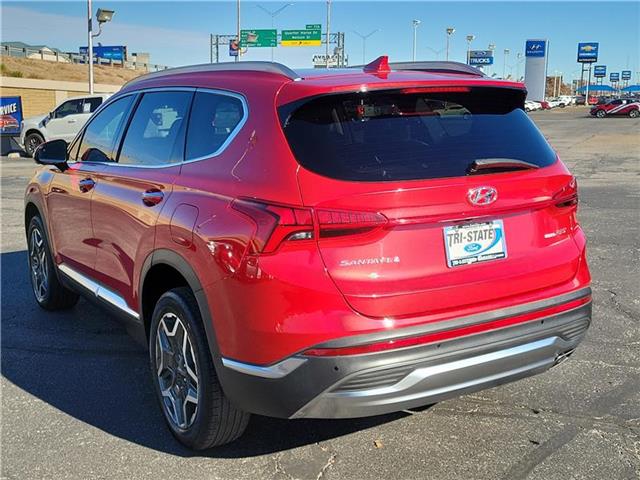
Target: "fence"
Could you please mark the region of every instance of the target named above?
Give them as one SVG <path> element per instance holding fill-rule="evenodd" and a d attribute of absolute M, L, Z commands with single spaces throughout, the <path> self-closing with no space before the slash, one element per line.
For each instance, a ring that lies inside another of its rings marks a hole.
<path fill-rule="evenodd" d="M 0 55 L 33 59 L 45 60 L 54 62 L 84 64 L 88 63 L 88 56 L 86 55 L 71 53 L 64 53 L 48 49 L 24 48 L 6 45 L 2 45 L 0 49 Z M 163 65 L 151 64 L 133 61 L 124 60 L 124 61 L 110 59 L 94 58 L 94 64 L 98 65 L 137 70 L 143 70 L 149 72 L 157 71 L 169 68 Z"/>

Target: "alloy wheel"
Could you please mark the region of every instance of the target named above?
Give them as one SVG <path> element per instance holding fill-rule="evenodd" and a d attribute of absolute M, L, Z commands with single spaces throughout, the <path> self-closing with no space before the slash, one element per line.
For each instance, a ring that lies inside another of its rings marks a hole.
<path fill-rule="evenodd" d="M 31 231 L 29 246 L 29 259 L 33 290 L 36 297 L 39 302 L 43 302 L 47 294 L 49 283 L 49 272 L 46 255 L 46 247 L 43 235 L 39 228 L 35 227 Z"/>
<path fill-rule="evenodd" d="M 163 315 L 158 324 L 156 335 L 155 355 L 156 371 L 164 409 L 171 421 L 178 429 L 187 430 L 195 420 L 198 408 L 198 367 L 191 340 L 187 331 L 181 320 L 173 313 L 168 312 Z"/>

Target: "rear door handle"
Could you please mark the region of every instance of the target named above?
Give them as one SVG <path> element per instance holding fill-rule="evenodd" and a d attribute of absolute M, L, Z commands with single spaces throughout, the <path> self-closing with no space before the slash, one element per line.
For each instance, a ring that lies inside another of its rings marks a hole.
<path fill-rule="evenodd" d="M 95 182 L 93 179 L 89 178 L 85 178 L 79 181 L 79 187 L 80 191 L 84 193 L 88 192 L 95 186 Z"/>
<path fill-rule="evenodd" d="M 159 190 L 155 189 L 151 189 L 146 191 L 142 194 L 142 199 L 143 203 L 147 206 L 154 206 L 158 204 L 163 200 L 164 196 L 163 192 Z"/>

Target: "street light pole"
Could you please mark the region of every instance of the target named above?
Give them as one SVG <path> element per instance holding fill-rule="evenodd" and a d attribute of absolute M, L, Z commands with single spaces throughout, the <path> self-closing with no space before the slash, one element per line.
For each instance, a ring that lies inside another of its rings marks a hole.
<path fill-rule="evenodd" d="M 506 72 L 507 58 L 508 54 L 509 56 L 510 50 L 508 49 L 504 49 L 503 54 L 504 52 L 503 70 L 503 74 L 502 78 L 505 79 Z"/>
<path fill-rule="evenodd" d="M 455 28 L 451 27 L 447 27 L 446 30 L 447 37 L 446 40 L 446 61 L 450 60 L 449 59 L 449 53 L 450 39 L 451 35 L 455 32 Z"/>
<path fill-rule="evenodd" d="M 415 63 L 416 60 L 417 44 L 417 27 L 420 25 L 421 21 L 416 19 L 415 18 L 412 22 L 413 28 L 413 42 L 412 59 Z"/>
<path fill-rule="evenodd" d="M 327 0 L 327 14 L 326 37 L 326 49 L 325 54 L 326 58 L 326 62 L 325 64 L 326 68 L 329 68 L 329 52 L 330 34 L 330 30 L 331 8 L 331 0 Z"/>
<path fill-rule="evenodd" d="M 93 36 L 92 27 L 93 23 L 92 14 L 92 0 L 87 0 L 87 4 L 88 30 L 88 48 L 89 88 L 89 94 L 94 94 L 94 80 L 93 57 Z"/>
<path fill-rule="evenodd" d="M 366 41 L 370 36 L 379 31 L 379 29 L 375 29 L 366 35 L 362 35 L 362 34 L 356 31 L 352 31 L 361 38 L 363 43 L 362 58 L 362 60 L 363 66 L 366 62 Z"/>
<path fill-rule="evenodd" d="M 271 16 L 271 26 L 273 30 L 275 17 L 288 7 L 294 5 L 291 3 L 287 3 L 278 9 L 274 10 L 270 10 L 260 5 L 256 6 L 266 13 Z M 271 47 L 271 62 L 275 61 L 274 60 L 274 47 Z M 276 43 L 277 41 L 277 31 L 276 33 Z"/>
<path fill-rule="evenodd" d="M 494 60 L 492 61 L 496 61 L 495 60 L 494 52 L 496 48 L 496 45 L 493 43 L 489 43 L 488 48 L 490 52 L 491 50 L 491 56 Z M 494 70 L 494 66 L 493 65 L 491 66 L 492 74 L 495 74 Z M 487 73 L 488 75 L 488 72 Z"/>
<path fill-rule="evenodd" d="M 467 44 L 467 62 L 465 63 L 469 64 L 470 63 L 470 59 L 471 43 L 475 38 L 475 35 L 470 34 L 466 36 Z"/>

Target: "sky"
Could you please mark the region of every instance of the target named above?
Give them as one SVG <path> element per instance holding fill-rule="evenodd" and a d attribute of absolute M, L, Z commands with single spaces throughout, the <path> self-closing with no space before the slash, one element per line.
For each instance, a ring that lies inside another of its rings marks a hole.
<path fill-rule="evenodd" d="M 566 82 L 580 76 L 580 66 L 576 61 L 577 42 L 595 41 L 600 43 L 599 64 L 607 64 L 607 71 L 633 70 L 633 80 L 638 80 L 640 68 L 640 2 L 575 1 L 561 2 L 512 1 L 508 2 L 353 1 L 333 0 L 331 4 L 331 32 L 345 32 L 345 49 L 351 64 L 361 64 L 363 59 L 362 40 L 354 31 L 365 35 L 377 29 L 366 41 L 366 62 L 387 54 L 391 61 L 411 60 L 413 36 L 412 19 L 422 21 L 417 30 L 417 59 L 422 60 L 445 59 L 446 27 L 454 27 L 449 53 L 450 60 L 466 61 L 466 35 L 475 34 L 472 49 L 487 49 L 490 43 L 496 44 L 496 60 L 488 73 L 524 75 L 524 63 L 518 61 L 516 54 L 524 51 L 525 39 L 549 39 L 548 75 L 561 71 Z M 116 10 L 113 21 L 106 25 L 97 40 L 104 45 L 128 45 L 128 52 L 150 52 L 152 63 L 173 66 L 209 62 L 209 34 L 234 34 L 236 27 L 236 1 L 149 1 L 93 0 L 94 12 L 100 7 Z M 86 44 L 87 1 L 58 2 L 2 1 L 1 40 L 50 45 L 65 51 L 78 51 L 78 47 Z M 241 27 L 248 29 L 270 28 L 272 20 L 258 5 L 273 11 L 291 2 L 274 20 L 277 29 L 302 29 L 307 24 L 322 24 L 323 32 L 326 27 L 327 1 L 298 0 L 253 2 L 241 0 Z M 274 59 L 293 67 L 310 67 L 312 55 L 325 52 L 323 47 L 280 47 L 274 50 Z M 271 52 L 269 48 L 252 48 L 242 58 L 248 60 L 269 60 Z M 221 46 L 221 61 L 229 61 L 228 48 Z M 504 49 L 511 50 L 505 62 Z"/>

